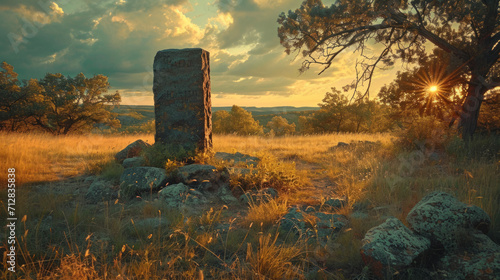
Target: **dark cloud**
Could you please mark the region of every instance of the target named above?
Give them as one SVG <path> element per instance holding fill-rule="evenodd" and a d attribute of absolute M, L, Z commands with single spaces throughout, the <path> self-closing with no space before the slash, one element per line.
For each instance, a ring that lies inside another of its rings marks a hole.
<path fill-rule="evenodd" d="M 249 12 L 258 11 L 259 9 L 258 5 L 252 0 L 217 0 L 216 4 L 219 10 L 223 12 L 238 12 L 240 11 L 245 12 Z"/>

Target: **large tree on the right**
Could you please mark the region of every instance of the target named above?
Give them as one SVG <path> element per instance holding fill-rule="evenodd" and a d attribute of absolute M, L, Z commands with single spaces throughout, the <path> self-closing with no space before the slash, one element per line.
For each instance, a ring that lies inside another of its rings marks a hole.
<path fill-rule="evenodd" d="M 369 83 L 363 95 L 368 95 L 374 71 L 380 67 L 393 65 L 397 59 L 414 64 L 427 55 L 426 42 L 450 54 L 453 68 L 449 72 L 455 75 L 459 72 L 467 77 L 468 81 L 459 115 L 462 137 L 467 141 L 474 134 L 482 101 L 486 92 L 497 86 L 500 81 L 500 13 L 499 0 L 337 0 L 332 6 L 326 6 L 319 0 L 305 0 L 299 9 L 280 14 L 278 21 L 280 25 L 278 32 L 281 43 L 288 53 L 300 51 L 305 58 L 301 70 L 307 70 L 311 64 L 323 64 L 323 71 L 330 67 L 339 54 L 353 51 L 359 53 L 357 76 L 351 86 L 355 94 L 363 82 Z M 369 48 L 370 43 L 378 44 L 380 47 Z"/>

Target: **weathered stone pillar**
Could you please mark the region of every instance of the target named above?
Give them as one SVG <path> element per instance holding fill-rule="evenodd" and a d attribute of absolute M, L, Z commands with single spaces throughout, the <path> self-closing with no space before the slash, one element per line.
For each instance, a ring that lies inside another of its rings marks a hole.
<path fill-rule="evenodd" d="M 212 148 L 211 92 L 210 79 L 209 52 L 199 48 L 191 48 L 189 49 L 170 49 L 158 51 L 154 60 L 154 81 L 153 86 L 155 109 L 155 118 L 156 126 L 155 143 L 181 145 L 188 151 L 198 150 L 204 152 Z"/>

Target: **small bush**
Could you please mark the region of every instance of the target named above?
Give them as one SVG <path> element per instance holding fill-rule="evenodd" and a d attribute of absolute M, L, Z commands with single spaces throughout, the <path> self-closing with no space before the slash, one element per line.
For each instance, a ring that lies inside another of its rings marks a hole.
<path fill-rule="evenodd" d="M 410 122 L 402 129 L 396 132 L 396 136 L 398 136 L 400 145 L 404 148 L 409 149 L 415 149 L 422 145 L 435 147 L 436 148 L 442 148 L 450 136 L 450 131 L 447 125 L 434 117 L 428 116 L 422 117 L 416 116 L 407 121 Z"/>
<path fill-rule="evenodd" d="M 244 174 L 235 174 L 231 176 L 231 185 L 244 191 L 248 190 L 268 188 L 273 188 L 279 191 L 284 191 L 288 192 L 296 190 L 308 183 L 305 173 L 296 170 L 295 163 L 291 162 L 278 161 L 276 158 L 269 156 L 264 156 L 256 167 L 250 166 L 248 167 L 249 171 Z"/>
<path fill-rule="evenodd" d="M 101 177 L 107 180 L 113 181 L 117 181 L 120 177 L 124 170 L 124 167 L 120 164 L 116 162 L 112 161 L 105 165 L 101 173 Z"/>

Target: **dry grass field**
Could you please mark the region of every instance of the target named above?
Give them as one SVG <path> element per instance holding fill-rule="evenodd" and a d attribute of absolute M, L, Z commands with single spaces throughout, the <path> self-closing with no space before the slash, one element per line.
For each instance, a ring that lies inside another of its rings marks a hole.
<path fill-rule="evenodd" d="M 245 153 L 263 159 L 263 167 L 257 170 L 264 173 L 276 169 L 284 176 L 292 175 L 292 190 L 282 193 L 279 198 L 262 204 L 233 208 L 222 205 L 210 205 L 211 209 L 200 210 L 195 216 L 182 209 L 169 209 L 159 203 L 111 201 L 92 205 L 85 202 L 84 194 L 88 186 L 83 182 L 87 176 L 108 173 L 118 176 L 109 170 L 115 154 L 137 138 L 153 144 L 154 135 L 90 135 L 57 137 L 37 134 L 8 134 L 0 133 L 1 179 L 5 183 L 8 168 L 16 168 L 17 195 L 16 208 L 19 224 L 17 230 L 19 265 L 17 274 L 0 272 L 1 279 L 137 279 L 370 279 L 370 274 L 364 267 L 359 254 L 361 240 L 368 229 L 380 223 L 386 216 L 395 216 L 403 221 L 410 209 L 425 195 L 434 190 L 442 190 L 455 194 L 461 201 L 482 207 L 492 218 L 491 238 L 500 242 L 500 165 L 498 151 L 486 149 L 490 142 L 498 146 L 498 138 L 489 138 L 477 144 L 484 155 L 474 152 L 473 147 L 467 152 L 455 141 L 442 148 L 422 153 L 416 148 L 410 149 L 399 146 L 391 134 L 345 134 L 273 137 L 214 135 L 214 152 Z M 337 213 L 349 216 L 354 210 L 354 205 L 370 205 L 369 220 L 352 219 L 347 230 L 340 235 L 334 243 L 325 245 L 312 244 L 305 238 L 291 238 L 289 234 L 279 233 L 276 225 L 289 207 L 309 205 L 321 207 L 328 197 L 341 197 L 348 199 L 348 205 Z M 169 220 L 168 226 L 149 231 L 137 228 L 133 222 L 146 217 Z M 5 220 L 7 192 L 3 186 L 0 190 L 1 220 Z M 202 161 L 219 166 L 225 163 L 203 156 Z M 223 235 L 217 226 L 223 223 L 228 224 L 228 230 Z M 419 154 L 424 154 L 421 161 L 414 160 Z M 338 146 L 339 142 L 349 144 Z"/>

